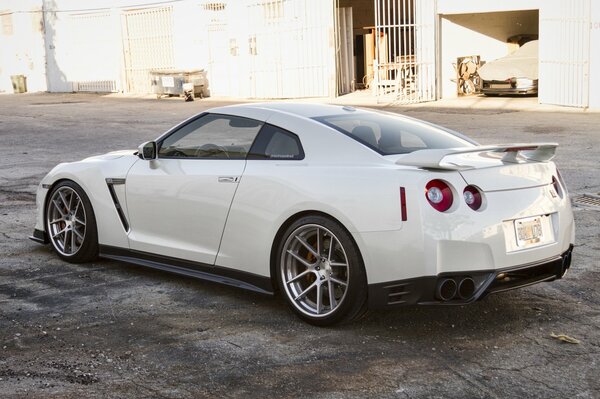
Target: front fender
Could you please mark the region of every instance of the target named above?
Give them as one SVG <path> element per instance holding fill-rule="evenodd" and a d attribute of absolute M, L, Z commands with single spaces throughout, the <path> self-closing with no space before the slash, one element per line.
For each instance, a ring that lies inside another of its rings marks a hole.
<path fill-rule="evenodd" d="M 128 171 L 135 162 L 139 161 L 138 157 L 132 155 L 126 156 L 118 155 L 111 157 L 95 157 L 72 163 L 61 163 L 51 170 L 42 180 L 38 188 L 36 198 L 37 213 L 35 230 L 46 231 L 45 222 L 45 211 L 48 195 L 53 187 L 62 180 L 69 180 L 75 182 L 81 187 L 88 197 L 92 205 L 97 223 L 99 244 L 127 248 L 129 247 L 127 234 L 121 222 L 106 182 L 107 178 L 125 179 Z M 125 206 L 124 211 L 127 217 L 127 211 Z"/>

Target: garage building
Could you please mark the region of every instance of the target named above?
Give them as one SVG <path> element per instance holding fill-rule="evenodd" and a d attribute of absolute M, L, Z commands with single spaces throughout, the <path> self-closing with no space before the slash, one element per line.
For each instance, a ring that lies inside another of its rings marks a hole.
<path fill-rule="evenodd" d="M 240 98 L 279 98 L 334 97 L 367 87 L 378 100 L 404 103 L 430 101 L 457 96 L 456 66 L 458 57 L 478 56 L 482 64 L 509 54 L 517 47 L 507 41 L 513 36 L 539 37 L 539 103 L 600 109 L 600 53 L 592 50 L 600 47 L 600 3 L 590 0 L 506 0 L 502 2 L 483 0 L 242 0 L 233 1 L 181 0 L 89 0 L 84 3 L 74 0 L 5 0 L 0 7 L 0 92 L 11 92 L 15 77 L 26 77 L 28 91 L 70 92 L 75 91 L 151 93 L 149 73 L 153 71 L 186 70 L 206 70 L 210 94 Z"/>

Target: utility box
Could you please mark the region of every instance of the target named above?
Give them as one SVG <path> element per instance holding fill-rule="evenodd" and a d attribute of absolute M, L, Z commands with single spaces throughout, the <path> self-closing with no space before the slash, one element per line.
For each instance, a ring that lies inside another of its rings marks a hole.
<path fill-rule="evenodd" d="M 13 90 L 15 94 L 20 93 L 26 93 L 27 89 L 26 76 L 22 75 L 12 75 L 11 77 L 12 87 L 13 85 Z"/>
<path fill-rule="evenodd" d="M 193 101 L 194 97 L 202 98 L 208 95 L 208 82 L 206 78 L 206 71 L 202 70 L 195 70 L 191 71 L 181 70 L 172 70 L 166 71 L 163 70 L 159 71 L 150 71 L 151 84 L 153 91 L 159 99 L 162 96 L 178 96 L 183 97 L 188 101 Z"/>

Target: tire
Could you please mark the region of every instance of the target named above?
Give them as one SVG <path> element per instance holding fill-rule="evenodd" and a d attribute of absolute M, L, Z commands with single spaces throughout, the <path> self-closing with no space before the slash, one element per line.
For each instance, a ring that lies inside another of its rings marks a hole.
<path fill-rule="evenodd" d="M 45 217 L 45 227 L 54 250 L 60 258 L 71 263 L 81 263 L 91 261 L 97 258 L 98 250 L 97 228 L 93 209 L 88 197 L 80 186 L 72 181 L 65 180 L 53 187 L 47 198 Z"/>
<path fill-rule="evenodd" d="M 303 320 L 314 325 L 325 326 L 352 321 L 366 312 L 367 292 L 366 275 L 361 255 L 351 235 L 338 223 L 328 218 L 315 215 L 300 218 L 287 228 L 278 245 L 276 270 L 278 285 L 290 308 Z"/>

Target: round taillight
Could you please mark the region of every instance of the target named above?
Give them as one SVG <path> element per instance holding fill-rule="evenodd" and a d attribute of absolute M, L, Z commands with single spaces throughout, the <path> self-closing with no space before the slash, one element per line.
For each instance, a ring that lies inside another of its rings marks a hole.
<path fill-rule="evenodd" d="M 473 210 L 477 210 L 481 207 L 482 203 L 482 198 L 481 194 L 477 188 L 473 186 L 467 186 L 463 192 L 463 196 L 466 204 Z"/>
<path fill-rule="evenodd" d="M 448 185 L 448 184 L 441 180 L 431 180 L 426 186 L 425 195 L 429 203 L 438 211 L 443 212 L 447 210 L 452 206 L 453 200 L 453 196 L 452 191 Z"/>

